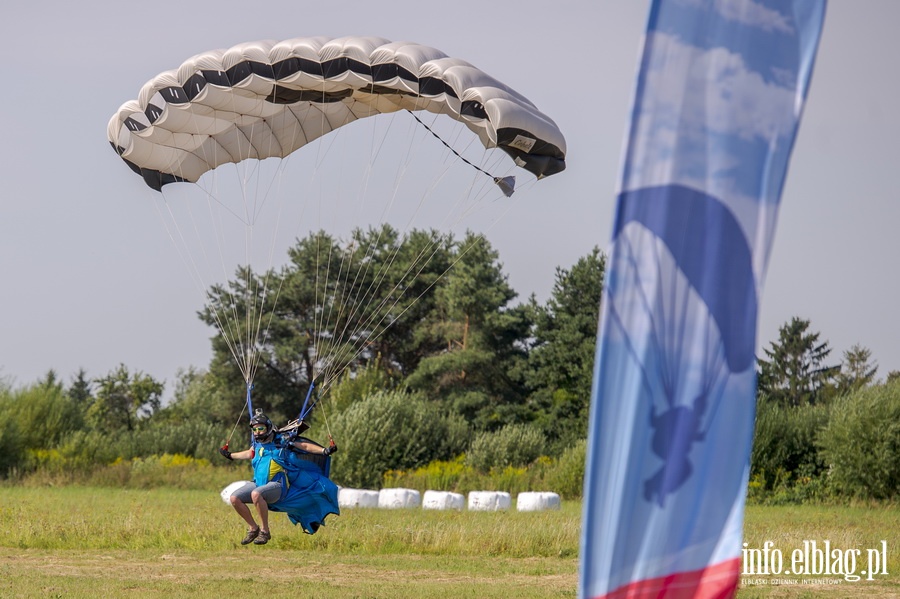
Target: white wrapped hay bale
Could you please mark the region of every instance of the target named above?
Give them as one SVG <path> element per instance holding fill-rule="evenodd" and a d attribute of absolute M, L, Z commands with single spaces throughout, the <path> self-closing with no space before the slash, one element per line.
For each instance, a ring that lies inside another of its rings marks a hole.
<path fill-rule="evenodd" d="M 379 506 L 379 492 L 374 490 L 343 488 L 339 488 L 338 499 L 339 507 L 345 508 L 374 508 Z"/>
<path fill-rule="evenodd" d="M 538 511 L 554 509 L 556 510 L 560 509 L 561 503 L 559 495 L 552 492 L 524 492 L 517 495 L 517 511 Z"/>
<path fill-rule="evenodd" d="M 422 505 L 422 509 L 451 510 L 462 510 L 465 506 L 465 498 L 462 494 L 450 492 L 427 490 L 423 496 Z"/>
<path fill-rule="evenodd" d="M 378 504 L 379 508 L 397 509 L 400 508 L 418 508 L 421 504 L 421 495 L 417 490 L 400 488 L 386 488 L 379 491 Z"/>
<path fill-rule="evenodd" d="M 511 498 L 510 494 L 506 492 L 486 491 L 471 491 L 468 496 L 468 509 L 475 511 L 491 511 L 508 510 L 511 505 Z"/>
<path fill-rule="evenodd" d="M 220 497 L 222 498 L 223 502 L 229 505 L 231 504 L 230 501 L 231 495 L 250 481 L 242 481 L 244 480 L 234 482 L 225 487 L 220 493 Z"/>

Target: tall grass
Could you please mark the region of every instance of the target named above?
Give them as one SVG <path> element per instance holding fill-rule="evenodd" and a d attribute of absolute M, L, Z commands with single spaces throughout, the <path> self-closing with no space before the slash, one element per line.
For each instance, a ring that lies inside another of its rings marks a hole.
<path fill-rule="evenodd" d="M 0 546 L 60 550 L 83 549 L 126 549 L 205 550 L 211 547 L 233 547 L 243 534 L 245 526 L 231 507 L 224 504 L 215 491 L 160 489 L 147 490 L 86 487 L 40 488 L 0 487 L 0 529 L 6 532 Z M 271 518 L 275 549 L 325 550 L 331 553 L 401 554 L 525 557 L 574 557 L 577 553 L 579 526 L 579 503 L 565 503 L 562 510 L 533 513 L 505 512 L 449 512 L 430 510 L 345 509 L 340 517 L 330 517 L 321 532 L 311 536 L 292 526 L 282 514 L 273 514 Z"/>
<path fill-rule="evenodd" d="M 246 463 L 214 466 L 207 460 L 189 457 L 182 454 L 167 454 L 127 459 L 119 458 L 109 464 L 79 468 L 57 450 L 42 450 L 32 452 L 32 458 L 40 467 L 30 473 L 11 477 L 12 482 L 18 485 L 30 487 L 72 485 L 139 489 L 162 488 L 210 490 L 249 476 Z"/>
<path fill-rule="evenodd" d="M 564 501 L 561 510 L 542 512 L 486 512 L 414 510 L 345 509 L 340 517 L 331 517 L 317 535 L 306 535 L 280 514 L 271 514 L 273 540 L 264 547 L 238 545 L 245 527 L 231 508 L 220 501 L 217 486 L 211 489 L 121 488 L 81 486 L 49 487 L 0 484 L 0 597 L 155 597 L 172 594 L 182 597 L 217 597 L 303 589 L 305 595 L 334 598 L 523 598 L 576 597 L 581 502 Z M 875 547 L 883 538 L 888 544 L 888 576 L 872 582 L 846 583 L 832 587 L 746 587 L 739 597 L 886 597 L 900 594 L 900 563 L 895 553 L 900 544 L 900 508 L 892 505 L 860 505 L 852 507 L 750 506 L 746 513 L 745 538 L 752 547 L 769 540 L 785 551 L 799 547 L 804 540 L 829 540 L 836 548 Z M 219 469 L 230 483 L 238 470 Z"/>
<path fill-rule="evenodd" d="M 556 459 L 541 456 L 525 467 L 508 466 L 494 467 L 485 472 L 470 465 L 464 456 L 450 461 L 434 461 L 423 467 L 404 471 L 390 470 L 383 475 L 383 486 L 412 488 L 423 492 L 430 489 L 456 492 L 466 494 L 471 491 L 480 490 L 506 491 L 514 495 L 526 491 L 550 491 L 558 493 L 563 499 L 578 500 L 581 496 L 584 473 L 586 442 L 582 441 L 565 451 Z"/>

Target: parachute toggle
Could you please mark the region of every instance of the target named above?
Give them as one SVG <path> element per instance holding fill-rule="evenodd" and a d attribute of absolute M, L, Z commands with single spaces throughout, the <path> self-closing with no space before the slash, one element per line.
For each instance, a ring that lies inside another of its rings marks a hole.
<path fill-rule="evenodd" d="M 504 194 L 507 197 L 511 197 L 514 192 L 515 188 L 515 176 L 508 176 L 502 178 L 498 177 L 494 177 L 494 181 Z"/>

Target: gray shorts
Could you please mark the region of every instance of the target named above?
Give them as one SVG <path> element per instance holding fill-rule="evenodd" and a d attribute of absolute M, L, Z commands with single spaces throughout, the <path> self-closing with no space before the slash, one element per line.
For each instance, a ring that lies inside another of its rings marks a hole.
<path fill-rule="evenodd" d="M 282 482 L 274 481 L 258 487 L 252 482 L 248 482 L 233 493 L 231 497 L 236 497 L 240 502 L 248 504 L 252 503 L 252 499 L 251 494 L 254 490 L 258 491 L 267 504 L 275 503 L 281 498 L 282 490 Z"/>

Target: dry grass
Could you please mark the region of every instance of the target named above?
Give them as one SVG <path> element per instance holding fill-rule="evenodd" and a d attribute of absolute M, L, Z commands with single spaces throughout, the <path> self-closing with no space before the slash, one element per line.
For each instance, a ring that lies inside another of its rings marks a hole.
<path fill-rule="evenodd" d="M 502 558 L 482 559 L 405 556 L 323 556 L 308 552 L 289 552 L 253 547 L 220 552 L 159 554 L 150 552 L 113 551 L 109 552 L 50 551 L 30 550 L 18 552 L 0 549 L 0 597 L 158 597 L 168 595 L 183 597 L 247 596 L 264 592 L 335 598 L 388 598 L 507 597 L 575 597 L 575 560 L 564 565 L 548 558 L 520 559 Z"/>

